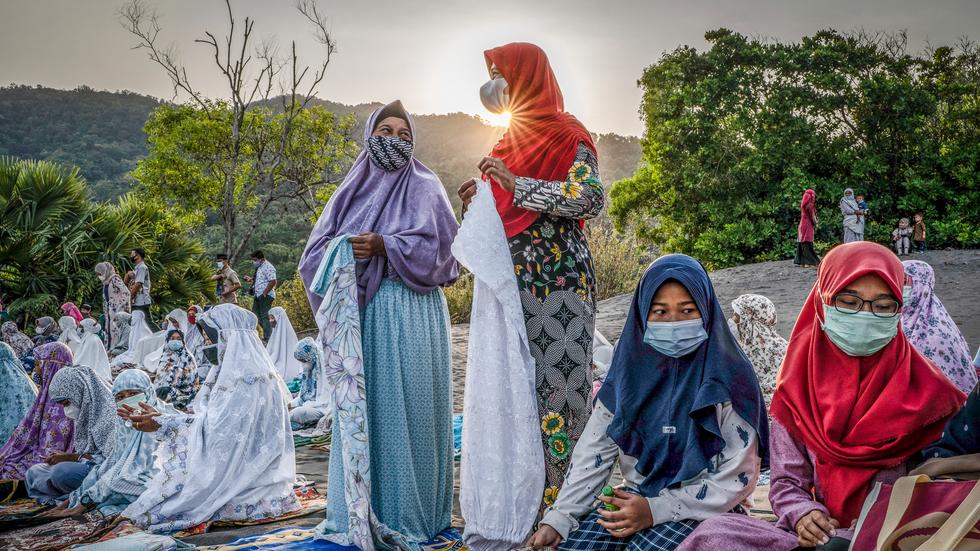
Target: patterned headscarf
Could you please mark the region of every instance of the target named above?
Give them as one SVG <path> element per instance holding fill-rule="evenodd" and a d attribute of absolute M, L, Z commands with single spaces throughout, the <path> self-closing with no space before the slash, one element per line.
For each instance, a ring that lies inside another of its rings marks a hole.
<path fill-rule="evenodd" d="M 48 456 L 54 453 L 71 452 L 74 427 L 72 421 L 65 416 L 61 405 L 49 397 L 49 387 L 55 375 L 61 370 L 72 363 L 73 357 L 69 348 L 61 342 L 43 344 L 35 349 L 35 365 L 41 372 L 41 383 L 37 397 L 32 406 L 6 443 L 0 451 L 0 479 L 22 480 L 27 469 L 35 464 L 43 462 Z"/>
<path fill-rule="evenodd" d="M 5 442 L 17 427 L 36 399 L 38 391 L 35 385 L 27 376 L 21 363 L 10 346 L 5 343 L 0 342 L 0 379 L 3 383 L 0 388 L 0 440 Z"/>
<path fill-rule="evenodd" d="M 86 366 L 74 365 L 61 370 L 54 376 L 49 389 L 50 398 L 55 401 L 69 401 L 80 409 L 78 418 L 74 420 L 75 424 L 75 447 L 78 454 L 101 455 L 104 459 L 112 450 L 115 413 L 115 401 L 110 389 L 92 369 Z"/>
<path fill-rule="evenodd" d="M 315 341 L 311 337 L 306 337 L 298 342 L 293 354 L 295 359 L 311 365 L 311 369 L 304 369 L 301 378 L 300 396 L 303 402 L 310 402 L 316 399 L 319 374 L 322 363 L 321 353 Z"/>
<path fill-rule="evenodd" d="M 76 324 L 80 323 L 84 317 L 77 306 L 71 302 L 67 302 L 60 307 L 65 316 L 70 317 L 76 322 Z"/>
<path fill-rule="evenodd" d="M 81 504 L 103 503 L 114 493 L 130 496 L 137 496 L 142 494 L 154 473 L 153 456 L 156 445 L 156 440 L 153 434 L 145 433 L 129 426 L 117 416 L 114 420 L 114 443 L 112 451 L 96 469 L 95 474 L 90 474 L 81 488 L 72 493 L 70 497 L 70 506 Z M 120 373 L 113 384 L 112 395 L 129 390 L 136 390 L 145 394 L 145 403 L 164 414 L 178 413 L 170 405 L 157 399 L 150 378 L 143 370 L 127 369 Z"/>
<path fill-rule="evenodd" d="M 937 365 L 944 374 L 964 393 L 969 393 L 977 383 L 977 373 L 971 362 L 970 350 L 964 337 L 935 292 L 935 276 L 933 268 L 927 263 L 916 260 L 903 261 L 905 273 L 910 277 L 911 293 L 902 311 L 902 327 L 905 334 L 916 349 Z"/>
<path fill-rule="evenodd" d="M 18 330 L 16 323 L 12 321 L 6 321 L 0 327 L 0 335 L 2 335 L 2 341 L 8 344 L 12 348 L 14 353 L 18 358 L 23 357 L 29 353 L 34 347 L 33 341 L 26 335 Z"/>
<path fill-rule="evenodd" d="M 183 347 L 177 352 L 172 351 L 167 345 L 174 334 L 180 334 L 183 342 L 183 332 L 176 330 L 171 330 L 167 334 L 159 364 L 160 368 L 156 375 L 155 387 L 159 390 L 166 390 L 166 395 L 162 398 L 179 408 L 184 408 L 194 399 L 198 388 L 197 365 L 195 360 L 190 354 L 185 342 Z"/>
<path fill-rule="evenodd" d="M 757 375 L 768 408 L 775 388 L 777 375 L 787 349 L 787 341 L 776 332 L 777 315 L 775 307 L 771 300 L 761 295 L 746 294 L 738 297 L 732 303 L 732 309 L 739 317 L 739 321 L 734 324 L 733 332 L 743 351 L 750 360 Z"/>

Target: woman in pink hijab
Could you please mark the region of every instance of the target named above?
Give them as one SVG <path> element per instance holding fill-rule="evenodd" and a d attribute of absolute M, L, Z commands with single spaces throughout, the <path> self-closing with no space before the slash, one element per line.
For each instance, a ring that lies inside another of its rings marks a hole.
<path fill-rule="evenodd" d="M 65 315 L 74 319 L 78 326 L 84 318 L 81 312 L 75 304 L 71 302 L 66 302 L 61 306 L 61 310 Z"/>

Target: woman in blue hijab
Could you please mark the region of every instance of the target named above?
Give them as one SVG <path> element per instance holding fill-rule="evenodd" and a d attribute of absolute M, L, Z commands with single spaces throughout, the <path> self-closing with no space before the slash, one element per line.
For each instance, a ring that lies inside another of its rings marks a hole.
<path fill-rule="evenodd" d="M 762 394 L 751 363 L 741 351 L 731 333 L 706 271 L 695 259 L 684 255 L 668 255 L 652 263 L 639 283 L 611 367 L 585 431 L 574 450 L 572 466 L 554 504 L 548 508 L 530 543 L 534 548 L 557 547 L 562 550 L 633 549 L 641 550 L 673 550 L 702 520 L 737 509 L 752 493 L 767 457 L 768 427 Z M 605 489 L 618 458 L 625 483 L 619 488 Z"/>
<path fill-rule="evenodd" d="M 12 348 L 6 342 L 0 342 L 0 379 L 3 383 L 0 387 L 0 404 L 4 404 L 0 409 L 0 441 L 5 443 L 30 409 L 38 394 L 38 390 L 35 384 L 30 380 Z"/>

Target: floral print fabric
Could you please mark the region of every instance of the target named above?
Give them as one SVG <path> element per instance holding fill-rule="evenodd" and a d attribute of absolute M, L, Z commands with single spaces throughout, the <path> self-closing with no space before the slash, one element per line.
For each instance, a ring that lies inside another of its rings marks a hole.
<path fill-rule="evenodd" d="M 536 384 L 546 468 L 546 483 L 542 506 L 548 506 L 553 503 L 568 467 L 571 450 L 584 429 L 591 411 L 592 351 L 596 287 L 592 257 L 580 221 L 597 216 L 605 205 L 596 156 L 585 144 L 579 144 L 576 156 L 564 181 L 548 181 L 517 177 L 514 204 L 525 209 L 542 212 L 541 216 L 525 230 L 508 240 L 521 297 L 531 352 L 536 364 Z"/>
<path fill-rule="evenodd" d="M 935 293 L 935 276 L 933 268 L 927 263 L 916 260 L 903 261 L 905 272 L 910 280 L 911 291 L 903 306 L 901 323 L 904 333 L 915 348 L 939 367 L 942 372 L 964 393 L 969 393 L 977 383 L 977 372 L 972 364 L 970 350 L 964 337 L 938 297 Z"/>
<path fill-rule="evenodd" d="M 316 527 L 317 536 L 339 545 L 356 546 L 362 551 L 373 551 L 376 537 L 386 547 L 409 549 L 403 537 L 380 523 L 371 507 L 371 480 L 366 393 L 361 342 L 361 326 L 357 292 L 358 290 L 354 258 L 349 235 L 333 238 L 324 254 L 310 290 L 323 298 L 316 317 L 326 364 L 327 381 L 334 390 L 334 419 L 338 426 L 343 448 L 344 488 L 348 514 L 348 527 L 331 526 L 329 518 Z"/>
<path fill-rule="evenodd" d="M 741 348 L 751 362 L 758 377 L 764 398 L 767 412 L 775 389 L 778 372 L 787 350 L 787 341 L 776 332 L 777 315 L 775 305 L 767 297 L 752 294 L 738 296 L 732 303 L 732 309 L 739 318 L 731 328 Z"/>
<path fill-rule="evenodd" d="M 34 342 L 23 333 L 19 331 L 15 322 L 11 321 L 5 321 L 0 328 L 0 339 L 11 347 L 17 358 L 22 358 L 29 354 L 34 347 Z"/>

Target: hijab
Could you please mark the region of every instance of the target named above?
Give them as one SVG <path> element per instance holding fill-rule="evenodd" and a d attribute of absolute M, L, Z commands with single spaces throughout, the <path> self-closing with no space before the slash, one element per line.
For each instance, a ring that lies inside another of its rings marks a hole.
<path fill-rule="evenodd" d="M 508 85 L 511 118 L 508 130 L 493 148 L 489 155 L 501 160 L 516 176 L 552 181 L 557 180 L 564 181 L 577 153 L 579 144 L 583 143 L 595 154 L 596 149 L 590 133 L 575 117 L 564 111 L 563 96 L 546 54 L 539 46 L 527 43 L 511 43 L 484 52 L 487 68 L 495 66 Z M 514 195 L 491 180 L 493 194 L 507 237 L 513 237 L 526 229 L 540 216 L 539 212 L 527 210 L 513 205 Z"/>
<path fill-rule="evenodd" d="M 110 352 L 115 355 L 122 353 L 128 349 L 132 315 L 128 312 L 122 311 L 116 313 L 113 320 L 114 327 L 117 334 L 116 340 L 117 344 Z"/>
<path fill-rule="evenodd" d="M 266 348 L 283 380 L 288 382 L 302 374 L 302 366 L 293 353 L 296 349 L 298 338 L 285 310 L 279 306 L 269 309 L 269 314 L 276 319 L 276 324 L 271 333 Z"/>
<path fill-rule="evenodd" d="M 444 188 L 437 176 L 414 156 L 404 167 L 393 171 L 386 171 L 376 166 L 363 149 L 342 183 L 331 197 L 313 229 L 299 263 L 299 271 L 307 289 L 313 281 L 329 241 L 336 237 L 347 234 L 355 236 L 367 232 L 381 234 L 387 254 L 357 261 L 358 299 L 362 311 L 377 291 L 384 277 L 395 277 L 416 293 L 425 294 L 455 281 L 458 276 L 458 266 L 449 249 L 459 227 Z M 391 106 L 386 106 L 374 112 L 365 125 L 364 136 L 365 147 L 382 113 Z M 397 106 L 409 124 L 414 142 L 419 143 L 413 118 L 397 102 Z M 307 291 L 313 312 L 318 310 L 322 297 Z"/>
<path fill-rule="evenodd" d="M 935 292 L 935 274 L 933 268 L 925 262 L 916 260 L 903 261 L 904 270 L 910 281 L 911 293 L 902 312 L 902 328 L 907 338 L 916 349 L 935 364 L 962 392 L 969 393 L 977 383 L 977 372 L 972 364 L 969 347 L 963 335 Z"/>
<path fill-rule="evenodd" d="M 184 408 L 191 403 L 197 392 L 198 386 L 197 365 L 186 344 L 177 351 L 171 350 L 167 345 L 174 334 L 179 334 L 183 337 L 183 333 L 178 330 L 171 330 L 166 333 L 166 338 L 159 363 L 159 368 L 156 374 L 155 388 L 164 394 L 163 399 L 172 403 L 175 407 Z"/>
<path fill-rule="evenodd" d="M 78 324 L 72 316 L 62 316 L 58 322 L 60 330 L 60 335 L 58 341 L 68 345 L 74 354 L 77 354 L 81 341 L 81 337 L 78 332 Z"/>
<path fill-rule="evenodd" d="M 332 395 L 327 381 L 325 372 L 326 366 L 323 360 L 322 353 L 319 346 L 314 339 L 307 337 L 298 342 L 295 348 L 294 354 L 295 359 L 310 365 L 310 369 L 303 370 L 299 394 L 302 404 L 312 406 L 330 403 Z"/>
<path fill-rule="evenodd" d="M 84 365 L 90 368 L 108 384 L 112 379 L 111 371 L 108 356 L 103 343 L 99 335 L 102 327 L 93 319 L 89 318 L 81 321 L 82 334 L 75 358 L 75 364 Z"/>
<path fill-rule="evenodd" d="M 759 379 L 760 385 L 768 407 L 775 388 L 777 375 L 787 349 L 787 341 L 776 332 L 777 315 L 775 305 L 766 297 L 753 294 L 744 294 L 732 301 L 732 309 L 739 318 L 738 322 L 733 322 L 733 332 L 742 350 L 751 362 Z"/>
<path fill-rule="evenodd" d="M 803 209 L 809 204 L 814 203 L 816 195 L 815 190 L 807 188 L 805 191 L 801 199 L 800 208 Z"/>
<path fill-rule="evenodd" d="M 74 420 L 75 430 L 75 449 L 77 453 L 99 456 L 101 461 L 112 451 L 113 443 L 114 421 L 116 414 L 115 400 L 107 383 L 90 368 L 82 365 L 73 365 L 60 370 L 53 378 L 49 388 L 50 399 L 56 401 L 69 401 L 80 409 L 78 418 Z"/>
<path fill-rule="evenodd" d="M 61 370 L 72 363 L 72 354 L 69 348 L 62 343 L 54 342 L 41 345 L 35 349 L 35 365 L 41 372 L 41 382 L 36 399 L 30 409 L 0 451 L 0 479 L 22 480 L 27 469 L 32 466 L 43 461 L 51 454 L 71 451 L 74 428 L 72 421 L 65 416 L 61 405 L 49 396 L 49 387 L 54 376 Z"/>
<path fill-rule="evenodd" d="M 905 278 L 902 264 L 889 249 L 871 242 L 855 242 L 838 246 L 829 252 L 819 267 L 817 281 L 804 304 L 790 338 L 787 353 L 778 377 L 770 413 L 815 456 L 815 474 L 830 515 L 846 527 L 857 517 L 871 482 L 878 471 L 899 466 L 941 434 L 944 422 L 963 404 L 964 396 L 938 369 L 913 347 L 902 331 L 883 349 L 868 357 L 849 356 L 832 343 L 821 328 L 824 318 L 824 306 L 856 279 L 867 274 L 876 274 L 884 280 L 895 297 L 902 297 Z"/>
<path fill-rule="evenodd" d="M 140 310 L 135 310 L 129 314 L 130 316 L 128 342 L 126 351 L 114 358 L 112 365 L 133 364 L 137 364 L 142 359 L 138 357 L 138 343 L 145 338 L 153 335 L 152 331 L 146 322 L 145 313 Z"/>
<path fill-rule="evenodd" d="M 19 358 L 28 355 L 34 347 L 34 342 L 26 335 L 18 330 L 16 323 L 12 321 L 5 321 L 0 327 L 0 335 L 2 335 L 2 341 L 9 345 L 12 349 L 15 355 Z"/>
<path fill-rule="evenodd" d="M 653 262 L 643 276 L 634 295 L 621 338 L 617 345 L 609 373 L 597 399 L 614 414 L 606 432 L 624 453 L 637 459 L 637 469 L 645 478 L 639 489 L 641 496 L 654 497 L 663 489 L 692 478 L 711 466 L 711 459 L 725 448 L 714 405 L 730 401 L 735 412 L 758 433 L 760 454 L 764 468 L 768 461 L 769 432 L 763 399 L 752 365 L 739 348 L 728 327 L 707 273 L 698 261 L 686 255 L 675 254 L 662 257 Z M 650 306 L 658 289 L 667 281 L 676 281 L 686 288 L 697 305 L 708 338 L 692 353 L 677 359 L 662 354 L 643 342 Z M 664 427 L 675 427 L 674 436 L 664 434 Z"/>
<path fill-rule="evenodd" d="M 37 398 L 38 389 L 27 375 L 21 363 L 13 350 L 8 344 L 0 342 L 0 398 L 0 441 L 5 442 L 21 422 Z"/>
<path fill-rule="evenodd" d="M 107 455 L 102 463 L 93 468 L 79 489 L 72 493 L 69 505 L 73 507 L 79 504 L 99 504 L 107 501 L 114 493 L 132 497 L 142 494 L 155 471 L 154 464 L 154 453 L 156 446 L 156 437 L 152 434 L 142 432 L 127 425 L 123 419 L 116 416 L 114 420 L 113 444 L 111 453 Z M 114 399 L 116 394 L 129 390 L 138 390 L 146 396 L 144 402 L 165 415 L 177 413 L 175 409 L 155 396 L 153 386 L 147 374 L 141 370 L 127 369 L 120 373 L 113 384 L 111 391 Z"/>
<path fill-rule="evenodd" d="M 81 312 L 75 304 L 71 302 L 67 302 L 61 306 L 61 311 L 67 316 L 72 318 L 77 324 L 81 322 L 84 318 Z"/>
<path fill-rule="evenodd" d="M 38 318 L 36 324 L 36 329 L 37 335 L 41 338 L 45 338 L 52 337 L 57 338 L 60 334 L 60 330 L 54 319 L 48 316 L 43 316 L 45 317 Z"/>

